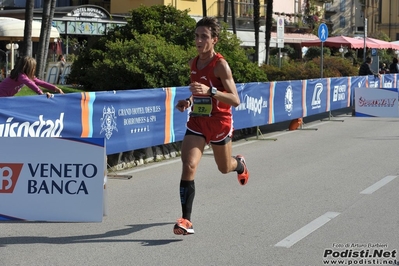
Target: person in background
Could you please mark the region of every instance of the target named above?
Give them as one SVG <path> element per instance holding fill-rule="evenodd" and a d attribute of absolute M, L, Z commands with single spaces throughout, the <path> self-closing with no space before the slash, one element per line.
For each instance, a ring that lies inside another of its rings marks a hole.
<path fill-rule="evenodd" d="M 61 76 L 64 70 L 64 69 L 66 62 L 64 57 L 62 54 L 58 56 L 58 58 L 57 62 L 59 70 L 59 76 L 58 74 L 57 84 L 60 84 Z"/>
<path fill-rule="evenodd" d="M 388 68 L 387 67 L 386 63 L 382 63 L 384 62 L 380 63 L 380 68 L 379 73 L 382 74 L 389 74 L 390 72 Z"/>
<path fill-rule="evenodd" d="M 379 78 L 380 74 L 378 73 L 374 73 L 371 69 L 372 59 L 371 57 L 367 57 L 365 62 L 362 63 L 359 69 L 359 76 L 374 75 L 376 77 L 378 76 Z"/>
<path fill-rule="evenodd" d="M 399 73 L 399 69 L 398 60 L 396 57 L 394 57 L 391 64 L 390 65 L 389 69 L 391 74 L 398 73 Z"/>
<path fill-rule="evenodd" d="M 59 93 L 64 94 L 62 90 L 54 85 L 41 80 L 35 77 L 36 65 L 36 60 L 30 56 L 26 56 L 19 59 L 15 67 L 11 72 L 10 76 L 3 80 L 0 84 L 0 97 L 6 97 L 13 96 L 20 91 L 24 84 L 39 95 L 45 94 L 42 91 L 39 86 L 51 91 Z M 46 92 L 47 98 L 51 98 L 52 96 L 51 92 Z"/>
<path fill-rule="evenodd" d="M 182 210 L 182 217 L 178 219 L 173 229 L 174 233 L 178 235 L 194 234 L 191 218 L 192 209 L 195 192 L 194 178 L 206 144 L 210 143 L 215 161 L 221 173 L 225 174 L 235 171 L 240 185 L 246 185 L 249 175 L 243 155 L 232 156 L 232 137 L 233 129 L 232 108 L 239 105 L 240 101 L 230 67 L 221 54 L 215 52 L 214 47 L 218 41 L 220 29 L 217 18 L 205 17 L 196 23 L 195 36 L 195 42 L 198 55 L 189 62 L 191 72 L 189 89 L 191 93 L 190 97 L 184 100 L 179 100 L 175 108 L 182 112 L 191 107 L 190 117 L 187 123 L 187 129 L 182 144 L 181 154 L 182 166 L 182 171 L 180 179 L 180 198 Z"/>

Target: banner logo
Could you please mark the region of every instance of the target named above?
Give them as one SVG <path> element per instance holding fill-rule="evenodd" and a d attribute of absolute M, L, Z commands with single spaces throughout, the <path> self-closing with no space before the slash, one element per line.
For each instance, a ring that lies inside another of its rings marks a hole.
<path fill-rule="evenodd" d="M 293 109 L 293 91 L 291 86 L 289 86 L 286 88 L 285 97 L 285 111 L 288 112 L 288 116 L 291 116 L 291 113 Z"/>
<path fill-rule="evenodd" d="M 358 103 L 360 108 L 361 107 L 394 107 L 395 103 L 398 100 L 395 98 L 389 98 L 371 99 L 367 99 L 363 97 L 360 97 Z"/>
<path fill-rule="evenodd" d="M 0 123 L 0 137 L 60 137 L 63 130 L 64 124 L 64 113 L 60 113 L 59 119 L 45 119 L 43 115 L 39 115 L 38 119 L 35 121 L 28 121 L 14 122 L 14 117 L 8 117 L 5 123 Z"/>
<path fill-rule="evenodd" d="M 237 106 L 235 110 L 238 111 L 242 111 L 246 110 L 249 115 L 252 111 L 254 116 L 262 114 L 262 109 L 268 107 L 268 103 L 266 99 L 265 101 L 261 95 L 259 98 L 256 98 L 246 94 L 243 98 L 245 99 Z"/>
<path fill-rule="evenodd" d="M 0 193 L 13 193 L 16 184 L 23 166 L 23 164 L 19 163 L 0 163 Z"/>
<path fill-rule="evenodd" d="M 333 102 L 340 101 L 344 101 L 346 98 L 346 93 L 347 89 L 346 85 L 336 85 L 335 87 L 334 85 L 333 96 Z"/>
<path fill-rule="evenodd" d="M 391 80 L 384 80 L 383 87 L 384 88 L 393 88 L 393 81 Z"/>
<path fill-rule="evenodd" d="M 311 104 L 312 108 L 313 109 L 317 109 L 321 108 L 321 100 L 320 96 L 323 90 L 323 84 L 321 83 L 317 83 L 315 86 L 314 90 Z"/>
<path fill-rule="evenodd" d="M 369 80 L 369 88 L 379 88 L 379 81 L 377 80 L 373 81 Z"/>
<path fill-rule="evenodd" d="M 105 107 L 104 105 L 103 112 L 103 116 L 101 119 L 101 129 L 100 134 L 104 132 L 105 132 L 105 136 L 108 140 L 110 139 L 112 135 L 114 130 L 117 131 L 118 131 L 116 121 L 117 118 L 115 114 L 115 110 L 113 106 L 109 107 Z"/>

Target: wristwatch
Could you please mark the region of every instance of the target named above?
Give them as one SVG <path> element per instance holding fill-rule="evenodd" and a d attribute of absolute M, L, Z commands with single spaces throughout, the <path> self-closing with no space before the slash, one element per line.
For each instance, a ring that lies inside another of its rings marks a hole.
<path fill-rule="evenodd" d="M 210 90 L 210 94 L 212 98 L 214 95 L 216 95 L 217 91 L 218 91 L 216 87 L 211 87 Z"/>

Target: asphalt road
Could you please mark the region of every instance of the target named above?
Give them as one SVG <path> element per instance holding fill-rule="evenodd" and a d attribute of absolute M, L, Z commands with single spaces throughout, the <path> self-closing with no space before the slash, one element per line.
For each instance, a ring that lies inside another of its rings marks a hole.
<path fill-rule="evenodd" d="M 332 119 L 345 121 L 315 121 L 307 123 L 303 130 L 270 132 L 263 135 L 264 139 L 277 138 L 277 141 L 255 139 L 234 141 L 234 154 L 244 154 L 250 171 L 250 180 L 246 186 L 239 185 L 235 173 L 223 175 L 218 172 L 210 150 L 206 151 L 200 165 L 196 180 L 196 195 L 192 216 L 195 234 L 187 236 L 175 236 L 172 231 L 175 220 L 181 215 L 179 197 L 180 157 L 118 173 L 132 175 L 132 179 L 114 178 L 108 181 L 108 195 L 109 215 L 100 223 L 59 223 L 25 222 L 0 223 L 0 266 L 20 265 L 39 266 L 97 265 L 101 266 L 116 265 L 230 265 L 302 266 L 309 265 L 348 265 L 393 265 L 382 263 L 398 260 L 399 239 L 398 235 L 399 223 L 398 203 L 399 199 L 398 157 L 399 145 L 399 118 L 359 118 L 344 114 Z"/>

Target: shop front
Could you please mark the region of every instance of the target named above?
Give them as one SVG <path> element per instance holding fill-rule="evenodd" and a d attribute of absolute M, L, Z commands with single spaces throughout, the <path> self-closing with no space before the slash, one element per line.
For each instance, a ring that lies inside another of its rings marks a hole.
<path fill-rule="evenodd" d="M 62 53 L 67 55 L 76 49 L 76 41 L 73 48 L 70 44 L 70 39 L 74 39 L 79 43 L 87 43 L 89 46 L 110 30 L 119 25 L 125 25 L 126 23 L 125 16 L 119 15 L 111 15 L 107 10 L 102 7 L 94 5 L 84 5 L 80 6 L 56 7 L 52 24 L 59 32 L 60 38 L 51 39 L 52 43 L 49 49 L 49 58 L 53 50 L 58 54 L 60 50 L 58 46 L 61 46 Z M 7 9 L 5 10 L 0 10 L 0 17 L 7 17 L 21 19 L 25 19 L 25 9 Z M 43 9 L 35 9 L 33 19 L 35 21 L 41 22 L 42 18 Z M 35 55 L 38 44 L 34 41 L 32 54 Z"/>

